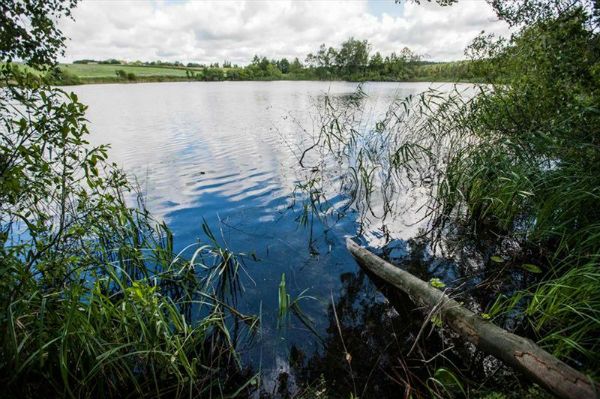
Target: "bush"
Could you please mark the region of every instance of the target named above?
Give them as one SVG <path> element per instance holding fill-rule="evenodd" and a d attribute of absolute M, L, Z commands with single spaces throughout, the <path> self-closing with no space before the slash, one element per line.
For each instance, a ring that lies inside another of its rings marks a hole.
<path fill-rule="evenodd" d="M 106 60 L 98 61 L 99 64 L 119 65 L 121 64 L 121 61 L 114 59 L 108 59 Z"/>
<path fill-rule="evenodd" d="M 131 81 L 135 81 L 137 78 L 135 74 L 131 72 L 125 72 L 127 71 L 120 69 L 122 70 L 116 70 L 115 73 L 119 79 Z"/>
<path fill-rule="evenodd" d="M 60 86 L 75 85 L 81 84 L 81 81 L 78 76 L 75 75 L 67 70 L 62 68 L 56 67 L 48 71 L 45 75 L 45 79 L 48 83 L 48 84 Z"/>

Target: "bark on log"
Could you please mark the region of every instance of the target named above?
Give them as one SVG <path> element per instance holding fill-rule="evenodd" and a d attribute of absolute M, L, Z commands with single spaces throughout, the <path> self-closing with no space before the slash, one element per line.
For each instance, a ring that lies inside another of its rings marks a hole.
<path fill-rule="evenodd" d="M 598 386 L 589 378 L 545 351 L 529 339 L 511 333 L 483 319 L 426 282 L 387 262 L 357 244 L 348 237 L 346 246 L 361 266 L 409 295 L 414 302 L 430 309 L 436 306 L 443 321 L 453 330 L 462 336 L 481 350 L 502 360 L 508 365 L 518 370 L 556 396 L 567 399 L 600 398 Z"/>

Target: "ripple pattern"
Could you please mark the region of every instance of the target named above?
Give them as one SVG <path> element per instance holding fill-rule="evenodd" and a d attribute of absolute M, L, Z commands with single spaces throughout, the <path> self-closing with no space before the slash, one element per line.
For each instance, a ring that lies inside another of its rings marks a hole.
<path fill-rule="evenodd" d="M 357 84 L 320 82 L 186 82 L 153 84 L 80 86 L 74 89 L 82 101 L 89 105 L 88 116 L 93 143 L 110 143 L 110 157 L 138 180 L 152 212 L 166 220 L 174 232 L 177 248 L 182 248 L 202 237 L 201 223 L 206 220 L 230 248 L 238 252 L 254 253 L 259 261 L 246 263 L 248 274 L 240 310 L 255 314 L 263 308 L 263 332 L 256 346 L 248 351 L 247 360 L 265 370 L 275 366 L 277 358 L 287 358 L 287 350 L 292 343 L 307 353 L 317 349 L 317 339 L 308 339 L 310 332 L 299 323 L 283 333 L 277 330 L 277 289 L 282 273 L 286 274 L 289 292 L 293 296 L 303 291 L 317 299 L 303 304 L 303 309 L 315 322 L 317 331 L 324 331 L 327 323 L 327 308 L 331 293 L 339 293 L 343 273 L 356 270 L 357 266 L 345 250 L 344 235 L 354 234 L 355 226 L 352 216 L 331 228 L 314 224 L 312 231 L 299 225 L 297 209 L 289 209 L 293 200 L 296 160 L 288 143 L 303 143 L 297 123 L 313 126 L 309 113 L 315 99 L 327 92 L 334 96 L 353 93 Z M 406 95 L 423 91 L 428 84 L 371 83 L 364 88 L 376 104 L 387 104 L 400 93 Z M 340 195 L 331 199 L 334 206 L 343 206 L 347 199 Z M 285 117 L 291 111 L 296 121 Z"/>

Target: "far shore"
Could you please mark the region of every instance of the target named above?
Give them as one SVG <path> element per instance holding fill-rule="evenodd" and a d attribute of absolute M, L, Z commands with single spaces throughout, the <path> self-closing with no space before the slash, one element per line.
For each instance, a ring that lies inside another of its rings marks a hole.
<path fill-rule="evenodd" d="M 146 77 L 141 77 L 134 80 L 126 80 L 108 77 L 106 78 L 82 78 L 78 83 L 60 84 L 56 84 L 55 86 L 63 87 L 96 84 L 127 84 L 150 83 L 188 82 L 205 83 L 240 82 L 277 82 L 284 81 L 289 82 L 293 81 L 300 82 L 336 82 L 365 83 L 369 82 L 376 83 L 424 83 L 428 82 L 435 83 L 481 83 L 481 80 L 460 80 L 452 81 L 445 79 L 440 80 L 424 79 L 396 80 L 353 80 L 331 79 L 324 80 L 314 79 L 260 79 L 238 80 L 231 80 L 205 81 L 179 77 L 157 76 L 150 76 Z"/>

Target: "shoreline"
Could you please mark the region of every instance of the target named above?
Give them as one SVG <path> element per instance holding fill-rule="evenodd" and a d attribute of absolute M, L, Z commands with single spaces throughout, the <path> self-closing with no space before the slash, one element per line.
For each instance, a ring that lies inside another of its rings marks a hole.
<path fill-rule="evenodd" d="M 150 76 L 146 77 L 138 77 L 134 80 L 121 79 L 116 77 L 82 78 L 78 78 L 80 82 L 68 84 L 57 84 L 51 83 L 52 85 L 61 87 L 86 85 L 95 84 L 127 84 L 150 83 L 190 82 L 216 83 L 223 82 L 272 82 L 287 81 L 310 82 L 336 82 L 359 83 L 365 83 L 369 82 L 378 83 L 434 83 L 469 84 L 484 83 L 480 80 L 466 80 L 434 79 L 419 78 L 417 79 L 391 80 L 355 80 L 333 79 L 322 80 L 318 79 L 248 79 L 244 80 L 238 79 L 206 80 L 191 79 L 186 77 L 168 76 Z"/>

